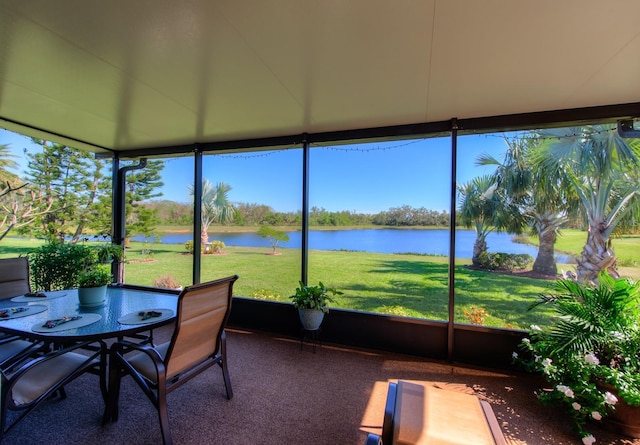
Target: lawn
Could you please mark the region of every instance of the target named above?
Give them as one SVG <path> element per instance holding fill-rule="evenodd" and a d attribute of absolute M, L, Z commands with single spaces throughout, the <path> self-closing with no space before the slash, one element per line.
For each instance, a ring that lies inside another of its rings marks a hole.
<path fill-rule="evenodd" d="M 612 237 L 611 240 L 612 247 L 618 260 L 618 267 L 619 273 L 623 276 L 631 277 L 636 280 L 640 279 L 640 239 L 640 235 L 625 235 L 618 237 Z M 556 252 L 560 252 L 570 254 L 579 258 L 587 238 L 586 232 L 572 229 L 561 230 L 555 246 Z M 537 237 L 525 237 L 528 242 L 534 245 L 538 245 L 538 241 Z M 565 270 L 572 267 L 568 266 Z"/>
<path fill-rule="evenodd" d="M 345 293 L 336 297 L 334 307 L 420 318 L 446 320 L 448 316 L 448 259 L 443 257 L 403 254 L 384 254 L 361 252 L 312 250 L 309 255 L 309 282 L 313 284 L 320 281 Z M 527 328 L 530 324 L 544 325 L 547 315 L 542 311 L 527 311 L 528 307 L 540 293 L 547 293 L 553 281 L 514 276 L 470 269 L 466 267 L 468 260 L 459 260 L 455 270 L 455 320 L 467 324 L 469 320 L 463 311 L 487 311 L 482 324 L 499 327 Z M 300 249 L 278 248 L 280 255 L 269 255 L 267 248 L 226 247 L 223 255 L 205 255 L 202 259 L 202 281 L 233 274 L 241 275 L 234 288 L 235 295 L 288 302 L 300 278 Z M 182 245 L 132 242 L 126 251 L 125 283 L 155 285 L 157 280 L 170 275 L 171 280 L 183 286 L 191 283 L 193 258 Z M 7 238 L 1 244 L 0 257 L 23 255 L 41 243 L 17 238 Z"/>

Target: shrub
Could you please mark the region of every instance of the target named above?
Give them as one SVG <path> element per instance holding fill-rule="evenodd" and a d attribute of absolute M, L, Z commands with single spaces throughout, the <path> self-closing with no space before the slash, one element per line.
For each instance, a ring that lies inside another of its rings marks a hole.
<path fill-rule="evenodd" d="M 220 240 L 215 240 L 211 242 L 211 249 L 213 253 L 221 253 L 222 251 L 226 246 L 224 242 Z"/>
<path fill-rule="evenodd" d="M 478 265 L 482 268 L 490 270 L 502 270 L 509 271 L 526 269 L 533 261 L 533 257 L 528 254 L 515 254 L 482 252 L 478 257 Z"/>
<path fill-rule="evenodd" d="M 176 289 L 180 289 L 182 286 L 169 274 L 163 275 L 155 279 L 154 280 L 153 285 L 159 288 Z"/>
<path fill-rule="evenodd" d="M 31 251 L 28 255 L 30 266 L 30 276 L 33 289 L 39 291 L 48 291 L 75 288 L 79 286 L 78 278 L 81 271 L 97 262 L 96 251 L 82 245 L 54 242 L 50 242 Z"/>

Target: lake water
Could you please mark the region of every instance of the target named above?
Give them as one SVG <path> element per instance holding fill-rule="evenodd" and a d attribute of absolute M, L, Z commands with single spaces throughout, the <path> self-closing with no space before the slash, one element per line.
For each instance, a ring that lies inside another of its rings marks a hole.
<path fill-rule="evenodd" d="M 352 230 L 326 230 L 309 232 L 309 248 L 321 250 L 341 250 L 386 253 L 416 253 L 449 256 L 449 232 L 445 230 L 393 229 L 354 229 Z M 504 233 L 490 233 L 487 238 L 489 252 L 496 252 L 529 254 L 535 258 L 538 249 L 534 246 L 513 242 L 513 235 Z M 254 233 L 223 233 L 209 232 L 209 240 L 221 240 L 228 246 L 259 247 L 271 248 L 270 242 Z M 456 257 L 471 258 L 476 235 L 474 231 L 466 230 L 456 230 Z M 182 244 L 191 239 L 191 235 L 183 233 L 172 233 L 161 236 L 160 242 L 171 244 Z M 289 242 L 279 242 L 277 247 L 294 248 L 301 248 L 301 231 L 288 232 Z M 567 256 L 557 256 L 558 262 L 568 262 Z M 133 241 L 143 241 L 143 237 L 133 237 Z"/>

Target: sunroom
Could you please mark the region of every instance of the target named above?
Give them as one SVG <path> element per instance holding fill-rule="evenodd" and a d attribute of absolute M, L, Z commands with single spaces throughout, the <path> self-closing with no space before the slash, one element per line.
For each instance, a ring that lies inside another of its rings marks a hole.
<path fill-rule="evenodd" d="M 184 202 L 200 202 L 205 182 L 229 184 L 230 199 L 271 209 L 270 226 L 284 227 L 292 239 L 273 248 L 279 255 L 227 241 L 226 255 L 194 255 L 170 265 L 183 286 L 231 273 L 240 274 L 230 321 L 233 327 L 274 333 L 298 340 L 301 336 L 298 318 L 287 297 L 299 283 L 324 282 L 343 291 L 323 323 L 320 341 L 506 369 L 529 324 L 542 322 L 525 310 L 546 281 L 529 290 L 528 277 L 500 276 L 471 269 L 467 228 L 460 213 L 459 188 L 487 151 L 501 160 L 510 143 L 535 133 L 550 140 L 573 136 L 571 128 L 588 127 L 637 139 L 640 114 L 640 34 L 637 30 L 640 4 L 633 1 L 508 2 L 504 1 L 295 1 L 227 2 L 223 1 L 55 2 L 1 0 L 0 5 L 0 128 L 59 143 L 111 162 L 113 194 L 112 239 L 121 246 L 130 238 L 125 200 L 127 177 L 152 162 L 163 163 L 163 176 L 182 192 Z M 424 250 L 414 228 L 398 224 L 406 239 L 383 249 L 381 240 L 352 245 L 353 238 L 378 229 L 357 227 L 357 216 L 426 209 L 439 214 L 440 251 Z M 144 251 L 162 250 L 162 244 L 134 233 L 134 238 L 126 261 L 113 268 L 119 283 L 153 285 L 153 276 L 144 277 Z M 202 207 L 194 206 L 188 237 L 194 253 L 208 247 L 202 236 Z M 325 232 L 346 232 L 334 245 Z M 210 241 L 224 237 L 212 225 Z M 350 219 L 342 225 L 334 220 L 345 213 Z M 571 268 L 570 260 L 557 259 L 559 266 Z"/>

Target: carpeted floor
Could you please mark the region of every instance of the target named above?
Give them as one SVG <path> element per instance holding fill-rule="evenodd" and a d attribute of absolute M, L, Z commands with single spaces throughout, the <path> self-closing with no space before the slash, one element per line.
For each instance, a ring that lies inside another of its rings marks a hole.
<path fill-rule="evenodd" d="M 561 410 L 540 405 L 533 394 L 542 382 L 538 378 L 431 361 L 410 356 L 354 350 L 324 344 L 314 351 L 308 344 L 301 350 L 299 342 L 262 333 L 230 330 L 228 334 L 229 366 L 235 398 L 227 402 L 220 370 L 214 367 L 169 395 L 169 411 L 174 442 L 178 444 L 271 445 L 363 445 L 368 432 L 380 433 L 388 380 L 404 379 L 428 381 L 443 388 L 475 394 L 491 403 L 509 444 L 579 444 Z M 97 377 L 86 374 L 67 387 L 68 399 L 46 402 L 5 437 L 3 444 L 159 444 L 161 440 L 156 411 L 129 377 L 123 381 L 119 422 L 104 427 L 100 425 L 103 407 L 97 385 Z M 614 436 L 595 425 L 592 429 L 599 444 L 640 444 L 640 440 L 635 441 Z M 169 332 L 158 332 L 155 337 L 161 341 Z"/>

